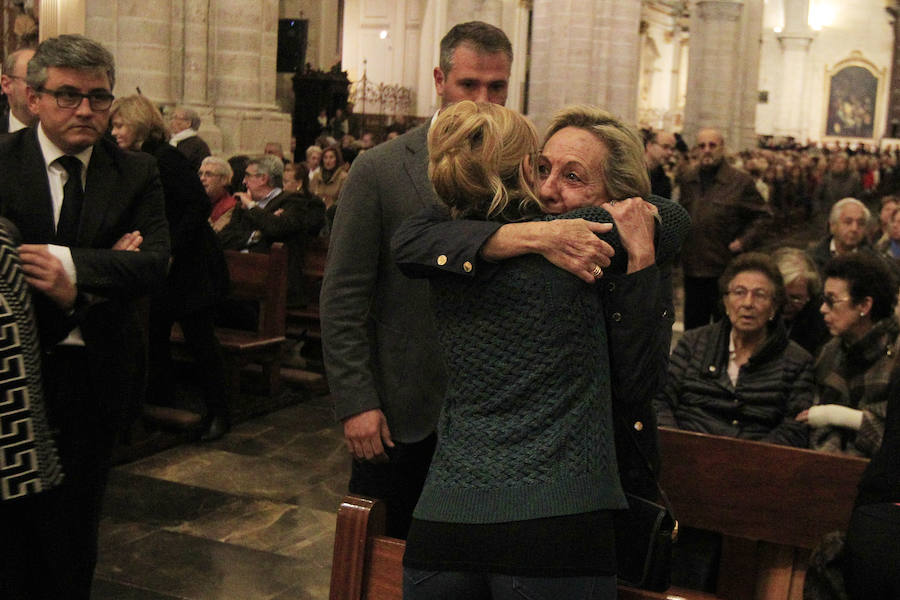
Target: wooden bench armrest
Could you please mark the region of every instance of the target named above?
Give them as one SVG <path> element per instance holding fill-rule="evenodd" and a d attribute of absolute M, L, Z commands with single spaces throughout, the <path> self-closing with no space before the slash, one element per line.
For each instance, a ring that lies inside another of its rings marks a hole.
<path fill-rule="evenodd" d="M 338 511 L 334 547 L 330 592 L 329 600 L 360 600 L 362 596 L 363 582 L 367 554 L 370 538 L 383 534 L 385 530 L 385 508 L 382 502 L 358 496 L 348 495 L 344 499 Z"/>

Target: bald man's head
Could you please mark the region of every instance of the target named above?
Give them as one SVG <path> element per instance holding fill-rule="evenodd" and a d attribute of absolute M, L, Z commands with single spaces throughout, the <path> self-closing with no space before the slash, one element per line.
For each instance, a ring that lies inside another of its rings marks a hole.
<path fill-rule="evenodd" d="M 707 168 L 718 167 L 721 163 L 724 157 L 725 148 L 724 143 L 724 138 L 719 130 L 712 128 L 704 128 L 699 131 L 697 137 L 697 147 L 700 152 L 699 159 L 701 167 Z"/>

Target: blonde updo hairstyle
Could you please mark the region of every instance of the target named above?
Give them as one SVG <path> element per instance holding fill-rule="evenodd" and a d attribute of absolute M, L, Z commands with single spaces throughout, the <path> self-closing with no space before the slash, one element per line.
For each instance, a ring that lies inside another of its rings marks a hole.
<path fill-rule="evenodd" d="M 429 176 L 439 197 L 448 205 L 454 218 L 476 218 L 484 220 L 501 217 L 509 221 L 540 213 L 542 205 L 536 193 L 538 181 L 538 138 L 535 128 L 526 118 L 511 110 L 495 104 L 461 101 L 442 110 L 428 133 L 429 165 Z"/>
<path fill-rule="evenodd" d="M 135 135 L 135 141 L 138 148 L 145 142 L 167 142 L 170 136 L 167 126 L 158 108 L 143 95 L 137 94 L 115 99 L 110 110 L 110 121 L 116 116 L 120 117 L 123 122 L 131 127 Z"/>

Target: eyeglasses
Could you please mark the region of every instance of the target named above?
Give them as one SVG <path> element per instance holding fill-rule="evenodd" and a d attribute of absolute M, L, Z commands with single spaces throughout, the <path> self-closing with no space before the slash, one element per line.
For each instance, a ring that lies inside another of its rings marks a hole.
<path fill-rule="evenodd" d="M 72 90 L 51 90 L 41 86 L 36 90 L 40 93 L 44 93 L 53 96 L 56 100 L 58 107 L 69 109 L 79 107 L 84 99 L 88 99 L 91 110 L 99 112 L 108 110 L 111 106 L 115 97 L 111 94 L 107 92 L 91 92 L 86 94 Z"/>
<path fill-rule="evenodd" d="M 823 304 L 829 308 L 829 309 L 833 309 L 835 306 L 837 304 L 850 301 L 852 298 L 836 298 L 832 296 L 828 296 L 826 295 L 823 299 Z"/>
<path fill-rule="evenodd" d="M 773 294 L 767 290 L 759 288 L 753 289 L 752 290 L 742 287 L 738 287 L 730 290 L 725 294 L 735 299 L 744 299 L 750 294 L 754 300 L 765 301 L 771 300 L 773 298 Z"/>

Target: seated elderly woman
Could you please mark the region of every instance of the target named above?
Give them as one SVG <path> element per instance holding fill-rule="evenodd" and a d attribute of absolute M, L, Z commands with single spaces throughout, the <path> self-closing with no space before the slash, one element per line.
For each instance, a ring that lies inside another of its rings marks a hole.
<path fill-rule="evenodd" d="M 807 446 L 807 433 L 794 418 L 811 405 L 813 389 L 812 359 L 809 353 L 788 338 L 780 316 L 785 294 L 782 277 L 771 258 L 761 253 L 747 253 L 738 256 L 728 266 L 718 282 L 727 318 L 706 326 L 685 332 L 671 356 L 667 384 L 655 402 L 659 425 L 712 434 L 800 447 Z"/>
<path fill-rule="evenodd" d="M 900 259 L 900 210 L 895 203 L 894 208 L 889 217 L 884 235 L 875 245 L 876 250 L 882 255 L 890 259 Z"/>
<path fill-rule="evenodd" d="M 825 266 L 824 299 L 821 308 L 825 322 L 834 338 L 824 346 L 815 365 L 816 405 L 797 416 L 798 420 L 807 422 L 811 428 L 810 447 L 819 450 L 871 457 L 881 444 L 884 430 L 888 385 L 894 360 L 900 348 L 900 328 L 893 313 L 898 290 L 896 281 L 887 262 L 879 257 L 857 253 L 835 258 Z"/>
<path fill-rule="evenodd" d="M 821 292 L 821 279 L 814 262 L 806 252 L 798 248 L 785 247 L 777 249 L 772 257 L 784 280 L 786 299 L 781 313 L 789 338 L 797 343 L 815 357 L 821 348 L 831 338 L 819 309 L 822 301 Z"/>

